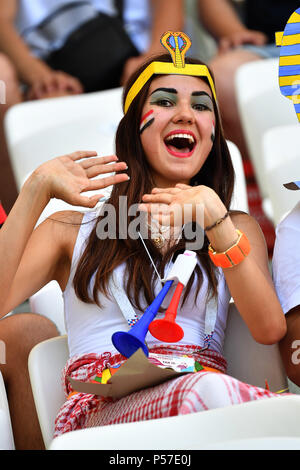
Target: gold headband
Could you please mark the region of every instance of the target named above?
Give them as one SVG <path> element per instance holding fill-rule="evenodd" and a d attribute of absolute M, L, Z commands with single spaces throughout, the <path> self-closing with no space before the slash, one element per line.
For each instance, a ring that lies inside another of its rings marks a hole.
<path fill-rule="evenodd" d="M 173 63 L 155 61 L 149 64 L 143 72 L 139 76 L 130 89 L 127 94 L 124 107 L 124 113 L 126 114 L 132 102 L 137 95 L 150 78 L 155 74 L 167 74 L 165 75 L 173 74 L 186 75 L 200 77 L 205 77 L 207 78 L 215 100 L 216 98 L 215 86 L 207 66 L 198 64 L 185 64 L 184 55 L 191 44 L 188 36 L 183 33 L 166 32 L 162 37 L 161 42 L 169 51 L 173 60 Z M 179 37 L 184 43 L 183 47 L 180 49 L 178 42 Z M 171 45 L 170 38 L 173 39 L 174 46 Z"/>

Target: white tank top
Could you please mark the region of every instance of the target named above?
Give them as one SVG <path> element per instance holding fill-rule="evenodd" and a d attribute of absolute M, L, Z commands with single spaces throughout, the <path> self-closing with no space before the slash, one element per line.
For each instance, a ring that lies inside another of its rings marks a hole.
<path fill-rule="evenodd" d="M 97 217 L 94 212 L 89 212 L 84 215 L 78 234 L 73 253 L 70 275 L 65 291 L 63 292 L 65 313 L 65 322 L 68 338 L 70 357 L 91 353 L 100 354 L 104 352 L 119 353 L 112 344 L 111 337 L 116 331 L 128 331 L 129 327 L 118 305 L 112 295 L 110 299 L 100 294 L 99 297 L 102 309 L 95 304 L 87 304 L 83 302 L 76 296 L 73 286 L 73 279 L 77 268 L 77 264 L 82 254 Z M 204 346 L 204 335 L 206 304 L 206 297 L 208 282 L 204 272 L 204 280 L 195 304 L 194 299 L 193 288 L 183 307 L 179 306 L 176 321 L 184 330 L 184 337 L 177 344 L 196 345 L 200 347 Z M 230 295 L 221 269 L 218 287 L 218 313 L 210 348 L 222 354 L 222 352 Z M 149 347 L 161 343 L 148 332 L 146 336 L 146 341 Z M 169 304 L 176 286 L 169 290 L 162 305 L 165 309 Z M 125 264 L 118 266 L 118 278 L 124 278 Z M 157 294 L 162 286 L 158 281 L 156 292 Z M 138 317 L 142 315 L 141 311 L 134 309 Z M 90 285 L 90 292 L 92 292 L 94 276 Z M 156 318 L 163 318 L 164 313 L 159 313 Z M 149 306 L 145 304 L 145 309 Z M 196 287 L 196 278 L 194 282 Z"/>

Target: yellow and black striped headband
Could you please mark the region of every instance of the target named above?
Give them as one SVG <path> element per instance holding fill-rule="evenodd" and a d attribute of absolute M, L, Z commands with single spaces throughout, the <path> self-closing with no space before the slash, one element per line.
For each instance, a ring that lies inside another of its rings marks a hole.
<path fill-rule="evenodd" d="M 132 102 L 149 79 L 155 74 L 173 74 L 186 75 L 198 77 L 203 77 L 207 78 L 215 100 L 216 100 L 216 94 L 213 80 L 207 66 L 199 64 L 185 64 L 185 54 L 192 44 L 189 38 L 184 32 L 175 32 L 167 31 L 161 38 L 161 42 L 171 55 L 173 63 L 155 61 L 149 64 L 143 72 L 139 76 L 129 90 L 125 99 L 124 112 L 126 114 Z"/>

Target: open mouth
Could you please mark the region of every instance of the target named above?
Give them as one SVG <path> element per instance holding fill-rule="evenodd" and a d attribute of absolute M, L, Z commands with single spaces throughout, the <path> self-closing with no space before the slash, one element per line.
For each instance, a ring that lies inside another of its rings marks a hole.
<path fill-rule="evenodd" d="M 166 146 L 169 153 L 177 157 L 181 158 L 185 158 L 191 156 L 193 152 L 196 145 L 196 140 L 195 136 L 191 133 L 187 132 L 177 132 L 179 131 L 170 133 L 165 137 L 164 142 Z"/>

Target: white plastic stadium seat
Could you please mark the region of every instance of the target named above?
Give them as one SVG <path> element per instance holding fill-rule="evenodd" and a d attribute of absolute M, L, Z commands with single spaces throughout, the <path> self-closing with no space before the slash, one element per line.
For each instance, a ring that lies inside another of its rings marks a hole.
<path fill-rule="evenodd" d="M 66 336 L 58 336 L 57 338 L 53 338 L 43 342 L 35 346 L 30 353 L 28 361 L 29 372 L 34 399 L 40 425 L 42 434 L 46 448 L 48 447 L 53 437 L 54 425 L 55 418 L 60 407 L 65 400 L 61 382 L 61 372 L 68 359 L 68 348 Z"/>
<path fill-rule="evenodd" d="M 203 445 L 215 442 L 213 434 L 206 434 L 207 423 L 211 422 L 212 429 L 218 430 L 217 440 L 226 440 L 228 435 L 236 439 L 239 435 L 231 418 L 239 423 L 244 413 L 244 405 L 238 405 L 238 412 L 235 407 L 209 411 L 197 414 L 195 418 L 183 416 L 160 421 L 116 426 L 106 426 L 103 435 L 111 436 L 105 440 L 97 439 L 102 430 L 97 430 L 94 439 L 89 435 L 89 443 L 84 439 L 79 443 L 75 436 L 72 445 L 72 436 L 66 437 L 67 441 L 62 441 L 63 445 L 77 449 L 87 446 L 95 446 L 100 449 L 110 448 L 129 445 L 126 436 L 129 431 L 131 437 L 143 432 L 161 436 L 161 448 L 169 448 L 170 442 L 167 435 L 159 430 L 174 430 L 174 424 L 178 435 L 173 442 L 174 448 L 180 449 L 185 441 L 188 446 L 188 440 L 183 441 L 182 427 L 185 423 L 192 426 L 190 432 L 198 436 L 199 449 Z M 287 382 L 276 345 L 268 346 L 260 345 L 253 340 L 246 326 L 232 303 L 229 310 L 228 324 L 226 332 L 225 355 L 229 363 L 228 373 L 239 379 L 264 388 L 266 378 L 271 390 L 275 392 L 287 388 Z M 51 445 L 56 414 L 64 401 L 60 380 L 61 371 L 68 358 L 66 335 L 45 341 L 34 347 L 29 356 L 29 370 L 35 402 L 45 444 L 48 449 Z M 257 419 L 257 427 L 253 421 L 250 434 L 254 437 L 263 436 L 286 435 L 284 430 L 281 435 L 278 429 L 272 434 L 270 430 L 270 423 L 266 421 L 262 428 L 260 418 L 264 409 L 262 405 L 254 415 L 253 420 Z M 156 439 L 148 443 L 144 442 L 145 449 L 158 444 Z M 137 448 L 139 444 L 134 438 L 128 448 Z M 290 435 L 300 437 L 299 425 L 296 434 L 294 428 Z M 267 408 L 266 413 L 275 412 L 277 401 L 271 409 Z M 298 422 L 300 417 L 294 409 Z M 300 414 L 300 397 L 298 397 L 299 409 Z M 245 412 L 248 420 L 247 406 Z M 244 428 L 246 421 L 242 420 Z M 125 440 L 120 439 L 121 434 Z"/>
<path fill-rule="evenodd" d="M 258 343 L 253 339 L 249 330 L 233 302 L 230 306 L 225 335 L 224 354 L 228 362 L 228 366 L 227 373 L 232 376 L 246 383 L 265 388 L 265 381 L 267 380 L 271 391 L 275 392 L 283 390 L 288 387 L 286 376 L 277 345 L 263 345 Z"/>
<path fill-rule="evenodd" d="M 300 396 L 288 396 L 286 397 L 265 399 L 191 414 L 134 423 L 127 423 L 86 429 L 64 434 L 54 439 L 50 446 L 50 450 L 166 450 L 199 450 L 240 450 L 246 449 L 257 450 L 300 450 L 300 432 L 299 428 L 300 406 Z"/>
<path fill-rule="evenodd" d="M 262 197 L 266 197 L 265 184 L 266 179 L 265 164 L 262 148 L 262 139 L 264 134 L 267 130 L 280 125 L 295 124 L 298 122 L 292 102 L 281 95 L 278 79 L 278 69 L 279 59 L 268 59 L 251 62 L 240 66 L 236 74 L 235 86 L 237 99 L 241 121 L 250 157 L 254 167 L 255 173 Z"/>
<path fill-rule="evenodd" d="M 114 137 L 117 126 L 122 116 L 121 98 L 122 94 L 122 88 L 80 95 L 27 102 L 16 105 L 9 109 L 5 117 L 5 131 L 8 148 L 18 188 L 20 189 L 28 175 L 44 162 L 60 155 L 68 154 L 77 150 L 96 150 L 99 155 L 109 155 L 114 153 Z"/>
<path fill-rule="evenodd" d="M 227 141 L 228 146 L 230 153 L 234 169 L 235 175 L 235 182 L 233 194 L 232 198 L 231 209 L 244 211 L 244 212 L 248 213 L 249 211 L 248 201 L 247 188 L 245 176 L 243 166 L 241 154 L 237 146 L 231 141 Z"/>

